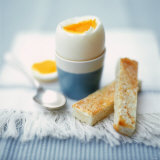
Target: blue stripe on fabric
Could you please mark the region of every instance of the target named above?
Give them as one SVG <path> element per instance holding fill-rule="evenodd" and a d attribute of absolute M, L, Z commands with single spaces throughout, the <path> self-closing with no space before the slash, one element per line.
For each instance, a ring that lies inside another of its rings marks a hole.
<path fill-rule="evenodd" d="M 82 159 L 82 154 L 83 154 L 82 150 L 82 146 L 80 142 L 79 144 L 80 148 L 79 146 L 79 151 L 77 152 L 81 153 L 79 155 L 80 159 Z"/>
<path fill-rule="evenodd" d="M 62 140 L 62 158 L 63 160 L 65 156 L 64 155 L 65 152 L 63 151 L 65 151 L 67 147 L 66 143 L 69 141 L 65 140 L 63 141 L 65 142 L 64 144 Z M 72 148 L 70 148 L 70 154 L 72 157 Z"/>
<path fill-rule="evenodd" d="M 23 147 L 25 148 L 21 150 L 21 155 L 23 155 L 25 160 L 28 160 L 30 157 L 30 153 L 33 151 L 29 148 L 32 148 L 32 147 L 34 144 L 31 144 L 30 140 L 29 142 L 25 142 L 25 146 L 27 147 Z M 20 142 L 18 146 L 19 148 L 20 144 Z M 26 154 L 23 154 L 24 153 Z M 30 147 L 30 146 L 31 146 L 31 147 Z"/>
<path fill-rule="evenodd" d="M 66 141 L 67 149 L 66 147 L 65 153 L 66 151 L 64 159 L 67 157 L 70 158 L 69 155 L 68 150 L 69 146 L 68 148 L 69 142 L 70 141 Z M 70 142 L 72 144 L 73 143 L 72 139 Z M 73 147 L 72 145 L 70 146 Z"/>
<path fill-rule="evenodd" d="M 130 144 L 128 142 L 126 145 L 126 149 L 127 159 L 128 159 L 133 156 L 131 154 L 132 152 L 129 152 L 129 150 Z M 129 153 L 130 153 L 130 154 L 129 154 Z"/>
<path fill-rule="evenodd" d="M 8 158 L 11 153 L 11 151 L 12 145 L 9 144 L 15 144 L 14 143 L 14 139 L 9 138 L 11 139 L 8 140 L 12 142 L 10 143 L 9 142 L 8 150 L 8 154 L 7 154 L 3 157 L 6 157 L 3 159 L 8 159 Z"/>
<path fill-rule="evenodd" d="M 44 143 L 43 142 L 42 152 L 41 159 L 47 159 L 47 154 L 48 150 L 47 145 L 48 141 L 48 137 L 47 136 L 45 141 L 43 141 Z"/>
<path fill-rule="evenodd" d="M 36 156 L 36 152 L 38 144 L 38 138 L 36 137 L 34 142 L 33 145 L 33 149 L 31 153 L 30 152 L 31 156 L 30 155 L 31 159 L 34 159 Z"/>
<path fill-rule="evenodd" d="M 22 152 L 23 145 L 20 145 L 23 143 L 18 143 L 17 146 L 17 150 L 15 152 L 15 158 L 20 159 L 21 157 L 20 153 Z M 8 143 L 9 143 L 9 142 L 8 141 Z"/>
<path fill-rule="evenodd" d="M 50 157 L 51 155 L 51 151 L 53 150 L 53 146 L 51 145 L 52 143 L 52 138 L 50 137 L 49 136 L 48 145 L 47 147 L 49 151 L 48 152 L 48 156 L 46 157 Z"/>
<path fill-rule="evenodd" d="M 59 148 L 58 148 L 58 152 L 59 154 L 57 154 L 59 158 L 59 159 L 62 159 L 62 154 L 64 153 L 62 152 L 63 144 L 62 143 L 64 141 L 60 140 L 60 142 L 59 142 Z M 64 140 L 65 141 L 65 140 Z"/>
<path fill-rule="evenodd" d="M 115 154 L 113 152 L 113 148 L 110 148 L 109 146 L 109 152 L 111 153 L 110 157 L 114 157 L 112 158 L 115 159 Z"/>
<path fill-rule="evenodd" d="M 42 151 L 41 154 L 41 158 L 42 160 L 46 159 L 47 151 L 48 151 L 47 144 L 48 140 L 46 136 L 46 140 L 43 140 L 43 145 L 41 151 Z"/>
<path fill-rule="evenodd" d="M 73 147 L 71 147 L 67 147 L 67 149 L 69 153 L 69 154 L 68 158 L 71 159 L 72 159 L 72 153 Z M 67 145 L 69 146 L 69 142 L 68 140 Z M 74 139 L 71 140 L 74 141 Z M 65 159 L 67 158 L 66 156 Z M 76 146 L 76 143 L 75 144 Z"/>
<path fill-rule="evenodd" d="M 90 158 L 94 160 L 95 156 L 94 158 L 94 145 L 92 141 L 91 146 L 91 156 L 90 154 L 91 157 Z"/>
<path fill-rule="evenodd" d="M 86 159 L 89 159 L 90 155 L 91 155 L 90 148 L 87 147 L 86 155 Z"/>
<path fill-rule="evenodd" d="M 17 157 L 17 153 L 18 155 L 20 144 L 19 146 L 19 141 L 15 141 L 17 142 L 15 146 L 14 144 L 14 147 L 13 154 L 11 159 L 16 159 Z"/>
<path fill-rule="evenodd" d="M 153 151 L 151 147 L 149 147 L 147 153 L 148 151 L 149 155 L 153 155 Z M 149 156 L 149 158 L 150 158 L 150 157 Z"/>
<path fill-rule="evenodd" d="M 78 157 L 80 157 L 80 151 L 79 153 L 80 147 L 80 143 L 77 143 L 77 148 L 75 145 L 76 149 L 76 153 L 75 157 L 76 159 L 76 155 Z"/>
<path fill-rule="evenodd" d="M 153 152 L 152 156 L 154 159 L 158 159 L 159 158 L 160 160 L 160 148 L 158 152 L 158 148 L 154 149 L 152 147 Z"/>
<path fill-rule="evenodd" d="M 55 155 L 59 153 L 58 152 L 57 147 L 59 143 L 57 143 L 58 141 L 59 140 L 55 139 L 55 144 L 53 150 L 51 152 L 53 157 L 54 155 L 55 159 L 56 159 L 58 155 Z"/>
<path fill-rule="evenodd" d="M 26 142 L 25 145 L 24 150 L 22 150 L 21 154 L 22 154 L 24 158 L 22 159 L 28 160 L 30 157 L 30 152 L 32 152 L 31 150 L 29 153 L 30 147 L 31 146 L 31 148 L 33 144 L 31 145 L 31 143 L 32 142 Z M 23 154 L 24 153 L 26 154 Z"/>
<path fill-rule="evenodd" d="M 63 159 L 62 158 L 63 151 L 62 153 L 63 146 L 62 141 L 63 143 L 62 139 L 59 144 L 60 144 L 59 147 L 59 152 L 58 150 L 59 156 L 58 154 L 59 158 L 59 159 Z M 65 140 L 64 139 L 64 141 L 65 141 Z"/>
<path fill-rule="evenodd" d="M 100 154 L 102 158 L 100 159 L 104 159 L 103 150 L 103 143 L 100 143 Z"/>
<path fill-rule="evenodd" d="M 39 153 L 40 151 L 40 159 L 43 159 L 44 159 L 46 154 L 47 150 L 47 148 L 45 148 L 45 143 L 47 143 L 47 136 L 45 141 L 42 139 L 39 143 L 39 145 L 41 146 L 40 149 Z M 45 154 L 44 152 L 45 150 Z M 44 158 L 43 158 L 43 157 L 44 157 Z"/>
<path fill-rule="evenodd" d="M 105 157 L 106 149 L 105 147 L 107 146 L 103 144 L 105 143 L 102 143 L 103 147 L 103 157 Z M 104 150 L 105 150 L 105 151 L 104 152 Z"/>
<path fill-rule="evenodd" d="M 56 144 L 55 148 L 56 146 L 56 149 L 55 156 L 56 154 L 55 159 L 58 159 L 59 157 L 59 160 L 61 155 L 59 154 L 61 154 L 59 150 L 60 150 L 61 139 L 59 142 L 57 138 Z"/>
<path fill-rule="evenodd" d="M 140 156 L 140 151 L 139 148 L 141 147 L 137 147 L 141 145 L 139 144 L 140 145 L 136 144 L 135 144 L 136 146 L 136 153 L 139 158 Z"/>
<path fill-rule="evenodd" d="M 138 155 L 134 153 L 136 153 L 135 146 L 135 144 L 132 148 L 131 146 L 132 158 L 132 160 L 139 158 L 136 156 Z"/>
<path fill-rule="evenodd" d="M 150 155 L 154 154 L 152 152 L 152 148 L 151 147 L 147 147 L 146 150 L 149 155 Z M 148 159 L 151 159 L 149 156 Z"/>
<path fill-rule="evenodd" d="M 108 145 L 104 145 L 104 151 L 103 149 L 104 157 L 106 157 L 107 160 L 109 156 L 109 154 L 110 154 Z"/>
<path fill-rule="evenodd" d="M 150 149 L 149 155 L 154 155 L 153 150 L 153 148 L 151 146 Z"/>
<path fill-rule="evenodd" d="M 3 156 L 4 160 L 5 158 L 6 160 L 7 154 L 9 150 L 10 143 L 8 143 L 7 142 L 5 139 L 3 141 L 5 142 L 5 146 L 2 152 L 1 160 Z M 8 137 L 8 142 L 11 142 L 10 141 L 10 139 Z M 2 139 L 1 140 L 2 142 Z M 0 148 L 1 148 L 1 147 L 0 146 Z"/>
<path fill-rule="evenodd" d="M 61 154 L 61 159 L 64 159 L 66 156 L 67 144 L 68 141 L 66 140 L 63 141 L 62 152 L 61 150 L 62 154 L 61 152 L 62 156 Z"/>
<path fill-rule="evenodd" d="M 158 152 L 159 152 L 159 160 L 160 158 L 160 148 L 159 151 L 158 150 L 158 148 L 154 149 L 155 148 L 151 147 L 152 149 L 152 155 L 151 153 L 152 157 L 152 158 L 157 159 L 158 159 Z"/>
<path fill-rule="evenodd" d="M 117 146 L 115 147 L 116 149 L 113 148 L 113 154 L 114 154 L 116 159 L 118 159 L 119 155 L 119 148 Z"/>
<path fill-rule="evenodd" d="M 4 147 L 5 149 L 7 141 L 5 141 L 1 139 L 0 140 L 0 145 L 1 143 L 0 148 L 0 157 L 4 156 L 3 155 Z"/>
<path fill-rule="evenodd" d="M 150 157 L 146 156 L 147 154 L 145 153 L 148 153 L 148 149 L 150 148 L 146 147 L 148 148 L 141 147 L 142 149 L 142 150 L 141 154 L 145 154 L 143 155 L 146 160 L 150 160 L 148 158 Z M 142 147 L 143 144 L 141 144 Z"/>
<path fill-rule="evenodd" d="M 39 138 L 38 140 L 37 153 L 38 153 L 37 158 L 40 160 L 41 160 L 41 148 L 42 144 L 43 140 L 42 142 Z"/>
<path fill-rule="evenodd" d="M 42 160 L 42 155 L 43 151 L 42 148 L 43 150 L 43 145 L 44 141 L 43 140 L 39 140 L 38 146 L 40 146 L 38 148 L 40 149 L 38 151 L 39 155 L 38 159 L 41 160 Z"/>
<path fill-rule="evenodd" d="M 121 155 L 121 151 L 119 147 L 116 148 L 118 153 L 117 154 L 119 158 Z"/>
<path fill-rule="evenodd" d="M 37 156 L 38 158 L 39 154 L 37 155 L 35 154 L 39 152 L 38 151 L 37 149 L 39 145 L 38 142 L 39 141 L 37 137 L 36 137 L 34 142 L 36 142 L 32 145 L 34 145 L 33 150 L 30 154 L 31 154 L 30 158 L 31 156 L 31 159 L 33 159 Z"/>
<path fill-rule="evenodd" d="M 98 154 L 95 154 L 95 158 L 98 159 L 100 156 L 100 147 L 96 147 L 94 148 L 96 149 L 95 152 L 96 153 Z M 100 141 L 98 141 L 97 144 L 99 146 L 100 145 Z"/>
<path fill-rule="evenodd" d="M 118 147 L 115 148 L 117 149 L 112 148 L 113 154 L 115 157 L 114 159 L 118 159 L 119 155 L 118 157 Z"/>
<path fill-rule="evenodd" d="M 99 144 L 100 152 L 101 159 L 104 159 L 103 152 L 103 143 L 101 143 Z"/>
<path fill-rule="evenodd" d="M 121 152 L 121 156 L 123 160 L 126 160 L 126 157 L 124 151 L 124 144 L 122 144 L 122 145 L 121 149 L 122 147 Z"/>
<path fill-rule="evenodd" d="M 13 156 L 14 159 L 20 159 L 21 157 L 21 153 L 23 149 L 23 147 L 25 146 L 21 145 L 22 144 L 18 142 Z M 13 145 L 12 142 L 11 145 Z M 9 142 L 8 141 L 8 143 L 9 143 Z"/>
<path fill-rule="evenodd" d="M 29 147 L 28 142 L 25 142 L 24 146 L 23 144 L 23 148 L 21 154 L 22 159 L 26 159 L 24 160 L 28 159 L 29 155 L 26 154 Z M 25 153 L 25 154 L 24 155 L 24 153 Z"/>
<path fill-rule="evenodd" d="M 140 157 L 144 156 L 143 157 L 145 156 L 142 154 L 145 154 L 145 152 L 143 152 L 142 144 L 140 142 L 139 147 L 140 145 L 139 149 L 140 153 Z"/>
<path fill-rule="evenodd" d="M 66 158 L 71 159 L 72 156 L 70 152 L 69 148 L 73 149 L 73 146 L 69 147 L 67 147 L 66 152 L 68 153 L 66 154 L 67 156 L 63 158 L 65 159 Z M 69 141 L 67 141 L 67 146 L 69 146 Z M 70 143 L 72 144 L 73 139 L 72 138 Z M 75 154 L 77 154 L 76 152 Z M 76 158 L 76 155 L 75 156 Z"/>
<path fill-rule="evenodd" d="M 34 140 L 29 142 L 21 142 L 12 138 L 4 139 L 0 139 L 0 160 L 28 160 L 39 160 L 43 159 L 50 160 L 50 159 L 61 160 L 65 159 L 69 160 L 76 159 L 76 160 L 80 159 L 84 159 L 89 160 L 87 159 L 98 160 L 108 159 L 131 160 L 149 160 L 154 159 L 159 160 L 160 158 L 160 148 L 156 147 L 156 148 L 150 146 L 146 146 L 142 144 L 138 144 L 132 143 L 134 144 L 125 143 L 127 144 L 122 144 L 119 146 L 111 147 L 110 145 L 106 144 L 102 141 L 98 141 L 92 140 L 91 142 L 87 143 L 83 143 L 78 140 L 74 138 L 70 139 L 62 140 L 55 139 L 50 137 L 47 137 L 43 139 L 34 138 Z"/>

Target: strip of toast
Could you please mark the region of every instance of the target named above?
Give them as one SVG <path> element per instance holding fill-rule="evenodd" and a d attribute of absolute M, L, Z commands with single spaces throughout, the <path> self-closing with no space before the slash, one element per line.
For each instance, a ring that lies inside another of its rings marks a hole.
<path fill-rule="evenodd" d="M 73 108 L 73 114 L 77 119 L 90 125 L 94 125 L 95 124 L 99 121 L 105 118 L 111 113 L 114 111 L 114 95 L 115 89 L 114 91 L 115 83 L 116 82 L 112 82 L 112 83 L 107 86 L 106 86 L 100 90 L 99 90 L 95 92 L 83 99 L 79 101 L 72 106 Z M 140 91 L 141 86 L 141 82 L 139 80 L 139 86 L 138 90 Z"/>
<path fill-rule="evenodd" d="M 73 108 L 73 115 L 78 119 L 81 121 L 86 123 L 90 125 L 94 125 L 94 124 L 108 116 L 109 114 L 113 112 L 114 98 L 114 94 L 115 82 L 112 82 L 112 83 L 105 87 L 91 94 L 85 98 L 79 101 L 72 106 Z"/>
<path fill-rule="evenodd" d="M 121 60 L 120 58 L 119 68 L 117 72 L 116 82 L 115 85 L 114 104 L 114 124 L 113 126 L 117 132 L 118 132 L 125 135 L 130 136 L 134 133 L 136 126 L 136 114 L 137 102 L 138 82 L 137 76 L 138 70 L 138 64 L 136 61 L 128 59 L 129 58 L 122 58 Z"/>

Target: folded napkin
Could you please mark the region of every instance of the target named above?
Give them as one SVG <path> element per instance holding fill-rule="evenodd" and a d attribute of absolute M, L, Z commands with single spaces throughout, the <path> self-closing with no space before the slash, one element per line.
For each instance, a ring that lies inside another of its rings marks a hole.
<path fill-rule="evenodd" d="M 107 50 L 101 84 L 101 88 L 115 79 L 115 71 L 117 60 L 121 57 L 128 57 L 137 60 L 139 63 L 139 79 L 142 80 L 142 92 L 138 95 L 137 128 L 135 133 L 131 138 L 118 134 L 113 128 L 113 113 L 107 118 L 92 127 L 82 123 L 75 119 L 72 115 L 72 105 L 75 101 L 67 98 L 67 104 L 64 109 L 57 111 L 47 111 L 33 101 L 32 98 L 35 95 L 36 91 L 30 82 L 24 74 L 23 69 L 29 73 L 31 66 L 35 62 L 47 59 L 54 59 L 55 46 L 54 33 L 19 33 L 14 40 L 12 48 L 10 52 L 5 54 L 4 59 L 4 63 L 0 71 L 0 136 L 3 137 L 10 137 L 8 136 L 16 137 L 20 135 L 22 140 L 29 140 L 36 136 L 43 137 L 49 135 L 59 138 L 67 138 L 73 136 L 83 140 L 89 140 L 95 137 L 98 139 L 102 139 L 106 142 L 112 145 L 117 145 L 121 142 L 141 142 L 147 145 L 160 146 L 160 127 L 159 123 L 160 119 L 160 71 L 159 73 L 160 65 L 160 59 L 158 51 L 157 42 L 153 33 L 149 31 L 135 30 L 112 30 L 106 32 L 106 46 Z M 42 83 L 43 87 L 54 89 L 52 90 L 60 91 L 60 86 L 58 80 L 51 83 Z M 12 57 L 14 56 L 22 63 L 22 68 L 15 63 L 8 60 L 8 56 Z"/>

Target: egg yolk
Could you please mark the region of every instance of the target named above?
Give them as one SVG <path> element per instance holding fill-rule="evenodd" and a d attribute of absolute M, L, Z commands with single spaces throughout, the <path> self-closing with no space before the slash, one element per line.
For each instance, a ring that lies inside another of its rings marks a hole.
<path fill-rule="evenodd" d="M 57 71 L 56 66 L 56 62 L 51 60 L 45 60 L 45 61 L 33 64 L 32 67 L 32 69 L 39 72 L 39 73 L 46 74 L 52 73 Z"/>
<path fill-rule="evenodd" d="M 64 30 L 68 32 L 80 34 L 85 32 L 89 30 L 90 28 L 91 27 L 95 29 L 97 25 L 96 20 L 96 19 L 92 20 L 88 20 L 82 21 L 78 23 L 69 25 L 63 27 Z"/>

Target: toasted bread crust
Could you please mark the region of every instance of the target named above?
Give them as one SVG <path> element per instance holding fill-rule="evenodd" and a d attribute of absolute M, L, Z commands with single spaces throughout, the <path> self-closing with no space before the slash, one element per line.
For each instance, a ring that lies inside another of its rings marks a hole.
<path fill-rule="evenodd" d="M 117 75 L 115 87 L 114 106 L 115 113 L 114 114 L 114 123 L 113 128 L 114 126 L 115 130 L 125 135 L 129 135 L 128 136 L 132 135 L 135 129 L 136 121 L 136 112 L 137 102 L 138 82 L 137 76 L 138 70 L 138 64 L 136 61 L 128 59 L 129 58 L 122 58 L 120 61 L 120 66 L 119 71 Z"/>
<path fill-rule="evenodd" d="M 114 101 L 114 94 L 115 82 L 112 82 L 110 85 L 106 86 L 103 88 L 91 94 L 85 98 L 79 101 L 72 105 L 74 106 L 71 107 L 76 108 L 82 111 L 83 112 L 85 112 L 90 115 L 94 115 L 98 113 L 96 112 L 99 112 L 104 109 L 103 108 L 108 106 L 113 105 Z"/>
<path fill-rule="evenodd" d="M 93 119 L 97 116 L 102 118 L 95 118 L 97 119 L 92 121 L 94 122 L 90 124 L 92 125 L 96 123 L 100 120 L 108 116 L 108 114 L 112 113 L 113 112 L 114 96 L 115 82 L 112 82 L 112 83 L 97 91 L 91 94 L 85 98 L 79 101 L 72 106 L 75 111 L 75 109 L 81 111 L 81 113 L 87 114 L 89 116 L 93 117 Z M 82 121 L 84 121 L 80 119 L 81 118 L 78 118 Z M 105 111 L 105 115 L 104 113 Z"/>

